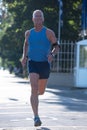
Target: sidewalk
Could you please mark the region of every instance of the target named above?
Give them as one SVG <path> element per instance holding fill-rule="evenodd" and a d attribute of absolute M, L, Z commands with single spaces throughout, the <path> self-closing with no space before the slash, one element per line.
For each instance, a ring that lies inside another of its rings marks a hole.
<path fill-rule="evenodd" d="M 13 75 L 11 75 L 7 72 L 2 72 L 0 71 L 1 76 L 0 77 L 0 130 L 87 130 L 87 89 L 80 89 L 67 87 L 55 86 L 49 86 L 49 83 L 46 90 L 46 91 L 44 95 L 39 97 L 40 99 L 39 113 L 42 121 L 43 123 L 41 127 L 36 127 L 36 129 L 33 125 L 33 114 L 31 108 L 29 99 L 30 93 L 30 85 L 28 81 L 24 79 L 16 77 Z"/>
<path fill-rule="evenodd" d="M 87 130 L 87 127 L 83 126 L 80 127 L 80 126 L 75 127 L 77 126 L 66 126 L 62 127 L 64 126 L 60 126 L 56 127 L 58 126 L 52 127 L 48 126 L 48 127 L 43 126 L 45 127 L 40 127 L 36 128 L 32 127 L 26 127 L 22 128 L 24 127 L 20 128 L 22 127 L 12 128 L 7 128 L 9 129 L 5 128 L 6 129 L 0 128 L 0 130 Z"/>

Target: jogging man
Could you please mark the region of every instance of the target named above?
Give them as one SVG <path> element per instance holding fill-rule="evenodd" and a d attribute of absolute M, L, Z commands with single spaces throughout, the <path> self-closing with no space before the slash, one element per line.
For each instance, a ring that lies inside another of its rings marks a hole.
<path fill-rule="evenodd" d="M 34 24 L 34 28 L 31 29 L 26 31 L 25 34 L 25 39 L 23 48 L 23 52 L 22 61 L 21 60 L 23 67 L 24 67 L 26 63 L 26 57 L 28 54 L 28 65 L 29 75 L 31 86 L 31 95 L 30 99 L 32 108 L 34 115 L 34 126 L 40 126 L 42 122 L 41 122 L 38 111 L 38 105 L 39 101 L 38 100 L 38 96 L 44 94 L 48 78 L 49 78 L 50 70 L 50 63 L 58 51 L 59 47 L 57 42 L 57 38 L 55 37 L 55 33 L 50 29 L 46 27 L 43 25 L 44 21 L 44 15 L 42 11 L 40 10 L 35 10 L 33 13 L 32 20 Z M 51 51 L 51 47 L 53 48 Z"/>

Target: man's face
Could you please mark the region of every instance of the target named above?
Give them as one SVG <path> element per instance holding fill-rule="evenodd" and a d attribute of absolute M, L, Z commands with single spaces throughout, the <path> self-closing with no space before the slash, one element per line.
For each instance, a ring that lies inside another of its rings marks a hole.
<path fill-rule="evenodd" d="M 39 12 L 36 12 L 33 19 L 34 25 L 38 25 L 36 24 L 41 25 L 42 25 L 44 20 L 43 19 L 41 12 L 37 11 Z"/>

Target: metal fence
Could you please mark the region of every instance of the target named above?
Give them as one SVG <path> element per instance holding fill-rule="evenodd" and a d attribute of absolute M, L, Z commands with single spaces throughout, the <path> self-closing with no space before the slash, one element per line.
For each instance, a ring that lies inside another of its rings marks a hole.
<path fill-rule="evenodd" d="M 71 42 L 67 41 L 69 42 L 63 41 L 65 42 L 61 42 L 60 45 L 60 49 L 58 53 L 53 60 L 51 64 L 51 71 L 53 72 L 68 73 L 73 73 L 74 69 L 75 61 L 75 42 Z"/>

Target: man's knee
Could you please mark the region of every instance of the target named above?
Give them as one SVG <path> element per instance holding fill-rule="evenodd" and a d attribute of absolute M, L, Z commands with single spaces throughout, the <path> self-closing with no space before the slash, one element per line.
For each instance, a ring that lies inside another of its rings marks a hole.
<path fill-rule="evenodd" d="M 39 95 L 43 95 L 44 93 L 44 91 L 39 91 L 38 93 Z"/>
<path fill-rule="evenodd" d="M 32 88 L 31 91 L 32 96 L 33 95 L 37 95 L 38 93 L 38 88 L 36 87 L 37 88 Z"/>

